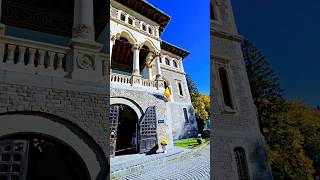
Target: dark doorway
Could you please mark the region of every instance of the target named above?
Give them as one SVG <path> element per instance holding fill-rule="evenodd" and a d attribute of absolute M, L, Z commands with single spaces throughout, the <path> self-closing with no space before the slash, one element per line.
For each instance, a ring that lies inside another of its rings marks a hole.
<path fill-rule="evenodd" d="M 119 107 L 119 115 L 118 120 L 117 137 L 116 150 L 115 155 L 121 155 L 137 153 L 138 151 L 138 138 L 137 134 L 138 124 L 138 119 L 137 115 L 133 109 L 126 105 L 118 105 Z"/>
<path fill-rule="evenodd" d="M 26 134 L 13 136 L 0 140 L 0 149 L 1 157 L 6 157 L 5 159 L 1 158 L 0 161 L 1 166 L 0 169 L 0 179 L 15 179 L 38 180 L 85 180 L 89 179 L 89 174 L 87 169 L 82 160 L 76 152 L 68 146 L 54 138 L 38 134 Z"/>

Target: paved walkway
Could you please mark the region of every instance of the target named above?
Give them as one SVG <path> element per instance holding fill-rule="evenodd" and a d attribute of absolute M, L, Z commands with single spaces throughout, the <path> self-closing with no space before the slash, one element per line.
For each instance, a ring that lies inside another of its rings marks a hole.
<path fill-rule="evenodd" d="M 135 165 L 136 169 L 132 168 L 126 173 L 114 173 L 112 172 L 117 167 L 113 168 L 111 167 L 111 177 L 115 177 L 112 179 L 127 180 L 190 180 L 210 180 L 210 146 L 206 144 L 206 146 L 198 150 L 188 150 L 177 148 L 173 152 L 166 154 L 161 154 L 143 158 L 140 157 L 137 161 L 141 161 L 143 164 Z M 122 159 L 117 159 L 118 165 L 125 163 L 125 157 L 118 157 Z M 130 168 L 130 163 L 126 165 Z M 147 158 L 147 161 L 141 160 Z"/>

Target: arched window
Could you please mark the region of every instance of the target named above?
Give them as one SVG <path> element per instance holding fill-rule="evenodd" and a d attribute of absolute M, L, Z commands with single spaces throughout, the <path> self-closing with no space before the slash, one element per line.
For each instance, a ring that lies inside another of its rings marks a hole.
<path fill-rule="evenodd" d="M 247 162 L 245 153 L 244 149 L 240 147 L 237 147 L 233 150 L 234 152 L 237 168 L 238 176 L 239 176 L 239 180 L 248 180 L 250 179 L 249 176 Z"/>
<path fill-rule="evenodd" d="M 167 58 L 165 58 L 165 61 L 166 65 L 170 65 L 170 60 Z"/>
<path fill-rule="evenodd" d="M 176 69 L 178 67 L 177 64 L 177 62 L 175 61 L 173 61 L 173 65 Z"/>
<path fill-rule="evenodd" d="M 231 92 L 230 90 L 228 78 L 227 71 L 224 67 L 220 67 L 219 70 L 219 74 L 221 86 L 222 92 L 224 103 L 227 106 L 233 109 L 232 99 L 231 96 Z"/>

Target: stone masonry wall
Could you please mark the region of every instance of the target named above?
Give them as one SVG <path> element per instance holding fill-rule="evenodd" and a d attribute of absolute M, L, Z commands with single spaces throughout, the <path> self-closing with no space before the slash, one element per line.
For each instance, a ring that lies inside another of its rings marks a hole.
<path fill-rule="evenodd" d="M 212 140 L 211 152 L 214 156 L 211 160 L 211 177 L 214 179 L 223 179 L 227 180 L 238 179 L 237 166 L 233 150 L 237 147 L 242 147 L 245 151 L 250 179 L 272 179 L 266 157 L 264 146 L 263 138 L 259 130 L 258 122 L 247 75 L 240 45 L 241 41 L 236 28 L 232 10 L 231 1 L 213 0 L 210 2 L 216 4 L 220 17 L 218 22 L 211 21 L 211 98 L 211 103 L 212 131 Z M 227 110 L 224 105 L 222 92 L 220 86 L 220 80 L 218 76 L 217 67 L 219 63 L 224 64 L 227 70 L 230 90 L 234 108 L 232 111 Z"/>
<path fill-rule="evenodd" d="M 41 112 L 55 115 L 70 121 L 77 125 L 90 135 L 100 146 L 107 156 L 107 140 L 106 142 L 107 134 L 107 105 L 109 102 L 109 98 L 104 94 L 97 94 L 93 93 L 79 92 L 72 90 L 66 90 L 23 85 L 9 84 L 0 84 L 0 113 L 28 111 L 29 112 Z"/>

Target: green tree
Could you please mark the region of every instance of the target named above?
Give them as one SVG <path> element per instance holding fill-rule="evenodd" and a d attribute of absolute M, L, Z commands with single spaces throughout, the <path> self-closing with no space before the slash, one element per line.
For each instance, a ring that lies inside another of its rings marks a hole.
<path fill-rule="evenodd" d="M 273 173 L 275 179 L 286 179 L 290 180 L 309 179 L 313 179 L 314 170 L 313 163 L 313 158 L 310 158 L 306 149 L 306 145 L 309 138 L 306 133 L 307 129 L 306 123 L 305 126 L 301 124 L 304 120 L 304 115 L 301 114 L 301 107 L 291 102 L 286 103 L 281 94 L 282 92 L 278 78 L 275 72 L 270 66 L 261 51 L 252 44 L 248 40 L 244 40 L 242 44 L 244 58 L 253 98 L 257 111 L 260 129 L 265 137 L 267 143 L 268 155 Z"/>
<path fill-rule="evenodd" d="M 209 119 L 210 107 L 210 98 L 209 96 L 198 92 L 197 86 L 196 85 L 189 75 L 186 75 L 188 89 L 191 97 L 191 101 L 195 112 L 196 120 L 197 118 L 198 129 L 199 133 L 201 133 L 204 127 L 205 121 L 207 121 Z"/>

